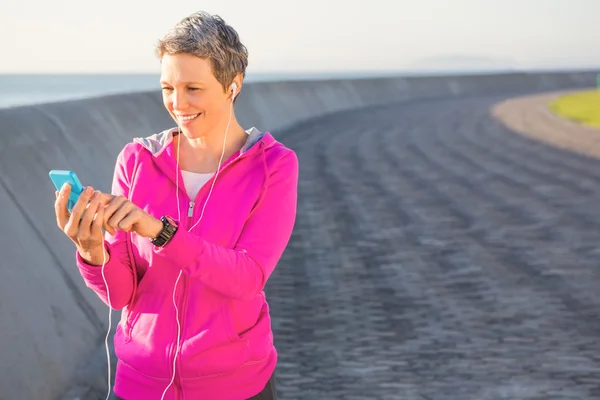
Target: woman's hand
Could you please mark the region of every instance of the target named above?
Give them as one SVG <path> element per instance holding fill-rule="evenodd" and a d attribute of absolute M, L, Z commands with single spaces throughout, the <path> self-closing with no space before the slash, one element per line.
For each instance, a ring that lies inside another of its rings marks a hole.
<path fill-rule="evenodd" d="M 103 199 L 100 192 L 94 192 L 93 188 L 87 187 L 80 196 L 70 214 L 67 207 L 71 187 L 67 184 L 62 187 L 60 192 L 56 191 L 55 212 L 58 226 L 75 244 L 79 253 L 84 260 L 90 264 L 95 265 L 101 265 L 104 260 L 108 258 L 104 248 L 104 239 L 102 229 L 104 218 L 104 214 Z"/>
<path fill-rule="evenodd" d="M 58 226 L 75 244 L 80 255 L 86 262 L 92 265 L 99 265 L 108 260 L 108 255 L 105 250 L 102 228 L 114 236 L 117 230 L 134 233 L 145 238 L 155 238 L 163 228 L 162 222 L 135 205 L 124 196 L 115 196 L 96 191 L 91 187 L 87 187 L 81 195 L 70 213 L 67 208 L 68 200 L 71 188 L 67 183 L 56 195 L 55 210 Z"/>
<path fill-rule="evenodd" d="M 106 230 L 113 236 L 117 230 L 136 233 L 139 236 L 151 239 L 157 237 L 163 227 L 163 223 L 133 203 L 123 196 L 114 196 L 102 193 L 101 197 L 109 200 L 103 210 L 104 225 Z"/>

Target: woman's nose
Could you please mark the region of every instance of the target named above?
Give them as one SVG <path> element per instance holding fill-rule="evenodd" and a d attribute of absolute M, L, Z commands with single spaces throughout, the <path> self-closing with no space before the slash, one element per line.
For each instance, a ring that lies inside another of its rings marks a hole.
<path fill-rule="evenodd" d="M 183 110 L 187 108 L 187 102 L 186 97 L 184 93 L 175 91 L 173 94 L 173 109 L 178 110 Z"/>

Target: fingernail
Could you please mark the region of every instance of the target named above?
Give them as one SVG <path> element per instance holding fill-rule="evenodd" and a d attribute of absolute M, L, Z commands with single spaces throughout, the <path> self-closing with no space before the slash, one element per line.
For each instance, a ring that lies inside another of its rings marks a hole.
<path fill-rule="evenodd" d="M 100 196 L 100 191 L 95 191 L 93 195 L 93 198 L 99 198 Z"/>
<path fill-rule="evenodd" d="M 69 184 L 65 182 L 62 186 L 61 191 L 63 191 L 67 189 L 67 187 L 71 186 Z"/>
<path fill-rule="evenodd" d="M 93 188 L 88 186 L 87 188 L 86 186 L 85 193 L 85 194 L 89 196 L 90 195 L 92 194 Z"/>

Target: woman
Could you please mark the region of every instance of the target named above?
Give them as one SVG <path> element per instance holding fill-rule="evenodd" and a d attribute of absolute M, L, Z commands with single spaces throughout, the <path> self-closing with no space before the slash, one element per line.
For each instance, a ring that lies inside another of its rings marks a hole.
<path fill-rule="evenodd" d="M 179 127 L 128 143 L 118 155 L 111 194 L 103 194 L 88 187 L 69 215 L 66 207 L 70 188 L 66 186 L 57 194 L 56 209 L 58 225 L 75 242 L 77 263 L 85 283 L 111 308 L 124 310 L 113 340 L 118 361 L 114 389 L 115 395 L 128 400 L 179 399 L 276 399 L 273 375 L 277 360 L 272 334 L 268 307 L 263 289 L 289 241 L 296 216 L 298 165 L 296 154 L 270 136 L 255 129 L 243 130 L 233 114 L 233 102 L 242 88 L 247 64 L 247 52 L 234 30 L 218 17 L 203 13 L 196 13 L 182 20 L 158 44 L 164 105 Z"/>

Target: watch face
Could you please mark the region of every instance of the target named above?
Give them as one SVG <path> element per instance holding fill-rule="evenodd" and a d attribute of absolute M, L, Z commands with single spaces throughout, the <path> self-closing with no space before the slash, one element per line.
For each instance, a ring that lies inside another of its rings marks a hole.
<path fill-rule="evenodd" d="M 160 218 L 163 223 L 163 229 L 156 238 L 151 239 L 151 242 L 155 245 L 161 247 L 168 243 L 173 236 L 176 232 L 178 228 L 176 221 L 172 218 L 168 216 L 164 216 Z"/>
<path fill-rule="evenodd" d="M 176 222 L 173 218 L 169 216 L 165 216 L 165 218 L 169 224 L 175 227 L 179 227 L 178 226 Z"/>

